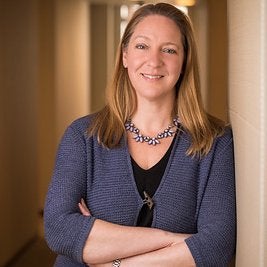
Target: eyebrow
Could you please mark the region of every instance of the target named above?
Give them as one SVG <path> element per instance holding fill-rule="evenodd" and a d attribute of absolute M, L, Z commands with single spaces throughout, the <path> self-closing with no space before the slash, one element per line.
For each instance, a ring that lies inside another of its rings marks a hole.
<path fill-rule="evenodd" d="M 168 42 L 164 42 L 163 45 L 173 45 L 177 47 L 177 48 L 181 48 L 180 47 L 177 43 L 166 41 Z M 142 35 L 137 35 L 133 40 L 139 39 L 140 38 L 148 40 L 150 40 L 150 38 L 146 36 Z"/>

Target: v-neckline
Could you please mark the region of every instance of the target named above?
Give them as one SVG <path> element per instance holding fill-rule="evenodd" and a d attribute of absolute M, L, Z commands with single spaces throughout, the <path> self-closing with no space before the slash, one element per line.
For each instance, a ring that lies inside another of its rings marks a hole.
<path fill-rule="evenodd" d="M 142 168 L 134 159 L 130 154 L 131 161 L 138 169 L 145 173 L 146 172 L 147 172 L 151 171 L 159 166 L 162 162 L 163 161 L 167 158 L 165 157 L 170 157 L 171 153 L 172 148 L 173 149 L 177 136 L 177 134 L 176 134 L 173 139 L 168 149 L 159 161 L 154 164 L 154 165 L 147 169 Z"/>
<path fill-rule="evenodd" d="M 129 148 L 127 143 L 127 139 L 125 136 L 124 141 L 125 150 L 128 166 L 128 168 L 130 175 L 131 182 L 133 186 L 137 196 L 140 207 L 143 205 L 143 200 L 139 193 L 136 182 L 135 181 L 132 164 L 131 161 L 131 156 L 129 150 Z M 166 179 L 168 173 L 177 147 L 180 139 L 180 135 L 178 132 L 177 135 L 174 137 L 174 141 L 171 153 L 165 170 L 159 185 L 153 197 L 155 198 L 163 185 Z"/>

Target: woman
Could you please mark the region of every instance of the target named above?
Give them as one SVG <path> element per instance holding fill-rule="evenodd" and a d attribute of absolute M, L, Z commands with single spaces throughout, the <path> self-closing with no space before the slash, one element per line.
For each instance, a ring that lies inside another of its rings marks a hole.
<path fill-rule="evenodd" d="M 45 229 L 47 241 L 52 250 L 59 254 L 55 266 L 186 266 L 227 266 L 235 251 L 235 191 L 232 131 L 218 120 L 208 115 L 204 110 L 201 101 L 198 66 L 196 48 L 191 24 L 187 16 L 169 4 L 160 3 L 155 5 L 145 5 L 138 9 L 131 19 L 121 40 L 113 82 L 108 91 L 108 100 L 106 105 L 100 112 L 77 120 L 70 125 L 64 135 L 59 148 L 53 178 L 47 196 L 45 211 Z"/>

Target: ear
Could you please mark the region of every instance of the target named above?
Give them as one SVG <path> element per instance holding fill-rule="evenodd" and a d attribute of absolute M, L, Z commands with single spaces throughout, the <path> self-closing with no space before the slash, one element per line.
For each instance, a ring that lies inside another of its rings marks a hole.
<path fill-rule="evenodd" d="M 127 50 L 125 47 L 122 52 L 123 58 L 122 57 L 124 69 L 125 68 L 129 67 L 128 66 L 127 54 Z"/>

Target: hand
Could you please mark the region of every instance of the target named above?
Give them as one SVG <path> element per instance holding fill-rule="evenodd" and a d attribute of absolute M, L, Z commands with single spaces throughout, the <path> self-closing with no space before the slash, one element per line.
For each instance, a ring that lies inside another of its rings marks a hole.
<path fill-rule="evenodd" d="M 83 198 L 82 197 L 81 202 L 78 203 L 79 208 L 81 213 L 83 214 L 81 215 L 87 216 L 91 216 L 91 214 L 87 206 L 86 205 L 86 204 Z"/>

